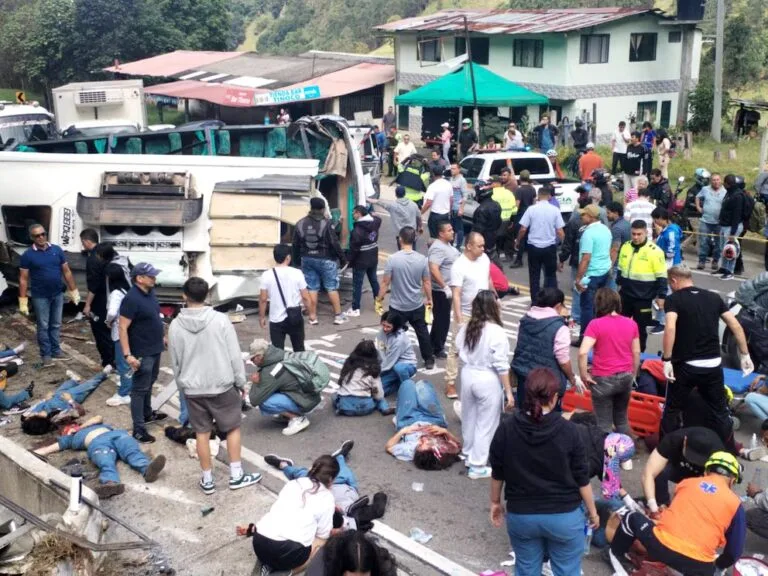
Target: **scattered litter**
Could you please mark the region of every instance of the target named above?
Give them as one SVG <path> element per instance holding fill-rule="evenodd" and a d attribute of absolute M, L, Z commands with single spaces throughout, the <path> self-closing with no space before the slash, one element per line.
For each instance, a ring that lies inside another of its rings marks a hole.
<path fill-rule="evenodd" d="M 198 459 L 197 450 L 197 442 L 195 438 L 191 438 L 186 441 L 186 447 L 188 451 L 190 458 Z M 221 442 L 218 437 L 214 437 L 209 440 L 210 453 L 212 458 L 215 458 L 218 454 L 220 448 Z"/>
<path fill-rule="evenodd" d="M 76 316 L 71 319 L 66 321 L 65 324 L 71 324 L 82 321 L 86 318 L 85 317 L 82 312 L 78 312 Z"/>
<path fill-rule="evenodd" d="M 214 511 L 216 509 L 212 506 L 205 506 L 201 508 L 201 515 L 204 517 L 208 515 Z"/>
<path fill-rule="evenodd" d="M 12 420 L 10 417 L 8 417 L 0 419 L 0 427 L 3 427 L 9 424 Z"/>
<path fill-rule="evenodd" d="M 423 492 L 424 490 L 424 484 L 419 482 L 413 482 L 411 486 L 412 490 L 416 492 Z"/>
<path fill-rule="evenodd" d="M 415 527 L 410 529 L 410 538 L 415 541 L 419 543 L 424 544 L 428 543 L 433 537 L 434 535 L 426 533 L 418 527 Z"/>
<path fill-rule="evenodd" d="M 510 560 L 506 560 L 501 562 L 500 565 L 504 567 L 510 567 L 515 566 L 516 562 L 516 555 L 514 551 L 511 551 L 509 554 Z"/>
<path fill-rule="evenodd" d="M 244 308 L 241 304 L 237 304 L 235 308 L 235 312 L 241 312 L 245 309 Z"/>

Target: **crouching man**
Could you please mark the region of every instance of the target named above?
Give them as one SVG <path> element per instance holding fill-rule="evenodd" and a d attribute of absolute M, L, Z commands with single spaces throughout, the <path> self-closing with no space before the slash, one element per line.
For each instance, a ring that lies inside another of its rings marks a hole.
<path fill-rule="evenodd" d="M 57 438 L 57 443 L 34 450 L 35 455 L 46 456 L 63 450 L 86 450 L 90 460 L 99 470 L 99 484 L 93 489 L 102 500 L 124 492 L 124 485 L 120 482 L 120 478 L 116 465 L 120 459 L 142 475 L 147 483 L 156 481 L 166 462 L 165 456 L 159 455 L 152 459 L 142 452 L 138 443 L 127 430 L 117 430 L 108 425 L 104 424 L 102 416 L 96 416 L 84 422 L 82 426 L 71 424 L 65 427 L 63 435 Z"/>

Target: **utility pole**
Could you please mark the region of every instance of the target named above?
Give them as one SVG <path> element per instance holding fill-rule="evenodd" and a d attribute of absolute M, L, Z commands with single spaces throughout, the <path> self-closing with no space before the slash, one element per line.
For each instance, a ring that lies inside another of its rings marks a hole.
<path fill-rule="evenodd" d="M 474 75 L 471 45 L 468 27 L 468 21 L 466 16 L 462 16 L 464 28 L 464 35 L 471 83 L 472 87 L 473 101 L 473 126 L 479 138 L 480 134 L 479 117 L 479 112 L 477 106 L 477 97 L 475 79 Z"/>
<path fill-rule="evenodd" d="M 714 91 L 713 114 L 711 129 L 711 137 L 717 142 L 721 142 L 722 98 L 723 76 L 724 25 L 725 15 L 725 0 L 717 0 L 715 59 L 715 68 Z"/>

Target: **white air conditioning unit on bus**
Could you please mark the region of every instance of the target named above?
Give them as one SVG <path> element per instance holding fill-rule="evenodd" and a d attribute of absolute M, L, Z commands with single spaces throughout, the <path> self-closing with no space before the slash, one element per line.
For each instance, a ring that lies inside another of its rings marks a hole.
<path fill-rule="evenodd" d="M 94 107 L 114 105 L 121 105 L 124 101 L 124 97 L 123 90 L 117 89 L 101 89 L 97 90 L 84 90 L 75 93 L 75 105 L 81 107 Z"/>

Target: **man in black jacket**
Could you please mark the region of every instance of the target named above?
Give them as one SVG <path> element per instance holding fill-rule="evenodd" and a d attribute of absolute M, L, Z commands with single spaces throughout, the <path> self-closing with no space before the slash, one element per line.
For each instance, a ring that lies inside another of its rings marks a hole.
<path fill-rule="evenodd" d="M 722 202 L 719 219 L 720 231 L 720 245 L 721 261 L 720 268 L 712 274 L 722 274 L 722 280 L 728 280 L 733 278 L 736 264 L 736 258 L 727 258 L 723 250 L 727 243 L 735 243 L 743 230 L 745 197 L 744 192 L 739 186 L 735 175 L 729 173 L 724 180 L 724 186 L 726 190 L 726 194 Z"/>
<path fill-rule="evenodd" d="M 650 197 L 657 206 L 669 210 L 671 209 L 671 205 L 673 198 L 673 194 L 668 179 L 663 177 L 663 175 L 660 169 L 656 168 L 651 170 L 651 175 L 649 183 L 649 187 Z"/>
<path fill-rule="evenodd" d="M 368 278 L 374 297 L 379 293 L 379 284 L 377 279 L 378 245 L 379 230 L 382 221 L 380 217 L 370 214 L 365 206 L 358 205 L 353 210 L 354 227 L 350 236 L 349 266 L 353 271 L 353 286 L 352 307 L 344 313 L 349 317 L 359 317 L 363 282 L 366 275 Z"/>
<path fill-rule="evenodd" d="M 478 181 L 475 185 L 475 198 L 479 204 L 473 215 L 473 220 L 472 231 L 480 233 L 484 237 L 485 243 L 485 252 L 490 257 L 493 252 L 496 245 L 496 236 L 502 222 L 500 204 L 492 199 L 493 189 L 492 184 L 482 181 Z"/>
<path fill-rule="evenodd" d="M 293 237 L 293 262 L 300 264 L 306 280 L 310 297 L 309 324 L 314 325 L 318 324 L 316 313 L 317 309 L 318 293 L 322 286 L 326 290 L 335 315 L 334 324 L 344 324 L 348 319 L 342 314 L 338 288 L 339 262 L 344 264 L 346 259 L 330 220 L 325 215 L 325 200 L 321 197 L 313 197 L 310 201 L 310 210 L 308 215 L 297 222 Z"/>
<path fill-rule="evenodd" d="M 91 328 L 101 360 L 102 366 L 114 365 L 114 346 L 111 336 L 110 328 L 105 323 L 108 297 L 106 284 L 105 265 L 96 255 L 95 249 L 99 242 L 99 237 L 97 231 L 91 228 L 86 228 L 80 234 L 80 240 L 87 258 L 86 263 L 86 279 L 88 292 L 83 313 L 89 320 Z"/>

